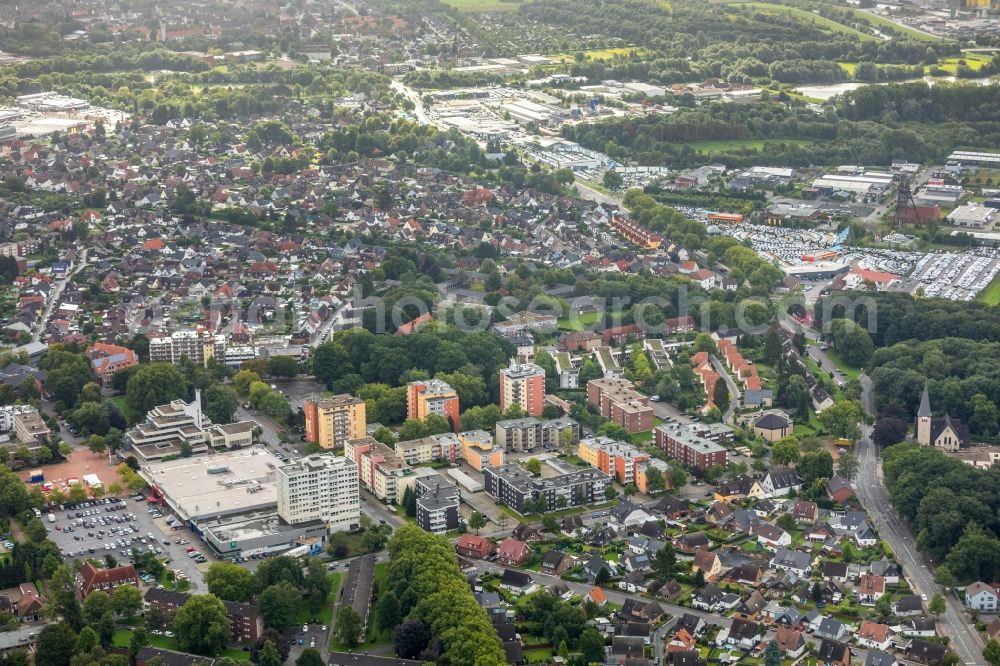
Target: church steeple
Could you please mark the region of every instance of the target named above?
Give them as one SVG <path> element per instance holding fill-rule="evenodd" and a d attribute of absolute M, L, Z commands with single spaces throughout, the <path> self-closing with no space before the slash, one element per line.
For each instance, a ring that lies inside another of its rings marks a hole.
<path fill-rule="evenodd" d="M 917 443 L 923 445 L 931 445 L 932 417 L 927 382 L 925 382 L 920 404 L 915 422 L 915 434 Z"/>
<path fill-rule="evenodd" d="M 932 413 L 930 405 L 927 381 L 925 381 L 920 404 L 917 414 L 918 417 L 931 417 Z"/>

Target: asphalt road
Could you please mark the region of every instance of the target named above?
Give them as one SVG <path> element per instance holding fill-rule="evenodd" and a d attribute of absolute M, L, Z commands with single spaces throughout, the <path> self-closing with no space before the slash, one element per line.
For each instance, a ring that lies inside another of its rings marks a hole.
<path fill-rule="evenodd" d="M 88 264 L 87 259 L 88 249 L 83 249 L 75 268 L 62 279 L 56 283 L 49 298 L 42 316 L 36 325 L 32 337 L 32 342 L 38 342 L 45 329 L 55 307 L 58 302 L 67 283 Z"/>
<path fill-rule="evenodd" d="M 733 379 L 726 368 L 716 356 L 712 355 L 710 359 L 714 368 L 726 382 L 730 395 L 730 403 L 723 415 L 723 423 L 731 423 L 735 412 L 736 406 L 740 403 L 742 394 L 739 387 Z"/>
<path fill-rule="evenodd" d="M 882 479 L 880 458 L 878 448 L 871 440 L 872 427 L 862 422 L 861 427 L 862 434 L 859 444 L 859 474 L 856 485 L 859 500 L 872 519 L 882 539 L 890 545 L 897 559 L 902 565 L 906 577 L 915 592 L 926 596 L 928 600 L 939 590 L 931 571 L 916 548 L 915 536 L 894 511 Z M 982 662 L 982 646 L 979 637 L 966 618 L 958 600 L 952 594 L 945 594 L 946 612 L 937 618 L 940 630 L 951 639 L 951 647 L 965 665 L 972 666 Z M 862 376 L 863 399 L 866 409 L 873 410 L 873 397 L 871 391 L 871 380 L 866 376 Z"/>

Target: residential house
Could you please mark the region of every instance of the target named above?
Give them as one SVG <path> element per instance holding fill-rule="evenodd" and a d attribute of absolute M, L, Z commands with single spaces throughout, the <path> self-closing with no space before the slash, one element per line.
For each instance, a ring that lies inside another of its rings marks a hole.
<path fill-rule="evenodd" d="M 792 541 L 790 534 L 784 530 L 776 526 L 769 523 L 762 523 L 754 527 L 752 532 L 756 537 L 758 543 L 767 548 L 773 549 L 790 546 Z"/>
<path fill-rule="evenodd" d="M 571 556 L 558 550 L 549 550 L 543 557 L 540 567 L 541 573 L 556 576 L 560 575 L 575 565 L 575 559 Z"/>
<path fill-rule="evenodd" d="M 608 601 L 607 597 L 603 590 L 599 586 L 595 586 L 584 597 L 585 601 L 590 601 L 599 607 L 605 605 Z"/>
<path fill-rule="evenodd" d="M 721 631 L 716 642 L 734 647 L 748 652 L 754 649 L 760 641 L 762 636 L 761 625 L 756 622 L 744 620 L 739 618 L 734 618 L 729 628 Z"/>
<path fill-rule="evenodd" d="M 998 609 L 998 590 L 995 588 L 983 582 L 974 582 L 966 587 L 965 592 L 965 603 L 968 608 L 978 611 L 989 612 L 996 612 Z"/>
<path fill-rule="evenodd" d="M 494 553 L 494 544 L 488 539 L 477 535 L 463 534 L 458 540 L 456 544 L 456 550 L 459 555 L 464 557 L 478 559 L 485 559 Z"/>
<path fill-rule="evenodd" d="M 896 600 L 893 605 L 893 613 L 898 617 L 909 617 L 922 614 L 924 610 L 921 598 L 917 595 L 903 595 Z"/>
<path fill-rule="evenodd" d="M 861 605 L 874 606 L 885 593 L 885 578 L 871 573 L 866 573 L 861 575 L 858 589 L 859 601 Z"/>
<path fill-rule="evenodd" d="M 797 523 L 804 523 L 811 524 L 815 523 L 818 517 L 818 505 L 814 502 L 802 500 L 796 500 L 792 507 L 791 513 Z"/>
<path fill-rule="evenodd" d="M 887 650 L 890 645 L 889 625 L 870 621 L 863 621 L 856 636 L 858 644 L 870 649 L 883 650 Z"/>
<path fill-rule="evenodd" d="M 782 497 L 787 495 L 790 491 L 795 490 L 796 492 L 801 490 L 803 482 L 797 473 L 794 468 L 780 466 L 776 466 L 769 469 L 764 478 L 761 485 L 768 497 Z"/>
<path fill-rule="evenodd" d="M 941 662 L 947 651 L 947 646 L 939 643 L 934 643 L 918 639 L 913 639 L 905 649 L 907 655 L 912 660 L 927 664 L 937 664 Z"/>
<path fill-rule="evenodd" d="M 807 646 L 803 631 L 787 626 L 782 625 L 777 627 L 775 634 L 775 639 L 778 643 L 784 657 L 790 659 L 795 660 L 802 656 Z"/>
<path fill-rule="evenodd" d="M 808 578 L 811 573 L 811 559 L 810 554 L 797 550 L 790 550 L 779 546 L 776 550 L 770 562 L 771 569 L 778 571 L 789 571 L 802 578 Z"/>
<path fill-rule="evenodd" d="M 524 542 L 511 537 L 508 537 L 501 542 L 497 549 L 497 562 L 502 565 L 515 567 L 523 564 L 531 555 L 531 548 Z"/>
<path fill-rule="evenodd" d="M 816 662 L 822 666 L 849 666 L 851 659 L 851 655 L 849 645 L 828 639 L 823 639 L 816 653 Z"/>
<path fill-rule="evenodd" d="M 499 585 L 501 589 L 504 589 L 516 594 L 527 594 L 534 590 L 536 587 L 530 575 L 526 573 L 512 569 L 505 568 L 500 578 Z"/>
<path fill-rule="evenodd" d="M 700 548 L 695 554 L 692 563 L 692 573 L 696 573 L 700 570 L 704 575 L 705 580 L 712 581 L 717 580 L 722 572 L 722 567 L 720 559 L 716 553 L 704 548 Z"/>
<path fill-rule="evenodd" d="M 705 532 L 693 532 L 680 535 L 673 540 L 673 544 L 676 550 L 682 553 L 689 554 L 693 554 L 700 548 L 706 548 L 710 546 L 710 540 Z"/>
<path fill-rule="evenodd" d="M 840 621 L 830 617 L 821 615 L 817 615 L 814 619 L 810 621 L 809 626 L 819 638 L 827 638 L 833 640 L 839 640 L 846 634 L 847 629 Z"/>
<path fill-rule="evenodd" d="M 876 650 L 872 650 L 867 653 L 864 666 L 900 666 L 900 663 L 894 655 Z"/>

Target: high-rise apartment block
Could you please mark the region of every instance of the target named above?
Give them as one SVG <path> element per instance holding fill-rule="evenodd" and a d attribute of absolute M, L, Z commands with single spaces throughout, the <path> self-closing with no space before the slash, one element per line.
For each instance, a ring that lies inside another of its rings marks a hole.
<path fill-rule="evenodd" d="M 293 525 L 314 520 L 323 520 L 331 532 L 355 529 L 360 525 L 360 504 L 358 467 L 353 461 L 341 456 L 326 453 L 312 455 L 277 468 L 277 514 L 288 523 Z"/>
<path fill-rule="evenodd" d="M 505 412 L 511 405 L 519 405 L 528 416 L 541 416 L 544 407 L 545 385 L 545 371 L 540 367 L 534 364 L 512 364 L 500 372 L 500 410 Z"/>
<path fill-rule="evenodd" d="M 456 392 L 446 382 L 436 379 L 411 382 L 407 386 L 407 418 L 424 421 L 429 414 L 436 414 L 448 419 L 451 423 L 455 432 L 459 430 L 460 418 L 459 399 Z"/>
<path fill-rule="evenodd" d="M 168 336 L 153 337 L 149 341 L 149 353 L 151 362 L 179 363 L 182 358 L 186 356 L 193 362 L 199 365 L 206 365 L 210 359 L 217 358 L 221 362 L 225 359 L 226 339 L 224 335 L 210 334 L 206 332 L 186 330 L 188 331 L 178 331 Z"/>
<path fill-rule="evenodd" d="M 318 443 L 324 450 L 343 446 L 346 440 L 364 438 L 367 426 L 365 402 L 348 394 L 332 396 L 314 397 L 307 400 L 304 407 L 305 419 L 305 434 L 307 441 Z"/>

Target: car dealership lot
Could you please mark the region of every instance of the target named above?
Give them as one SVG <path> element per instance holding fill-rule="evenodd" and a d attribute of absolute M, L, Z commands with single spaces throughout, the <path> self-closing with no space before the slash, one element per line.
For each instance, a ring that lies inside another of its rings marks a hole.
<path fill-rule="evenodd" d="M 52 523 L 45 519 L 50 538 L 68 559 L 81 559 L 89 557 L 100 559 L 110 554 L 121 564 L 131 562 L 131 549 L 156 553 L 162 559 L 169 559 L 168 568 L 178 570 L 189 579 L 193 590 L 202 587 L 202 574 L 193 558 L 185 550 L 192 547 L 204 553 L 203 544 L 195 541 L 187 530 L 171 531 L 162 518 L 155 518 L 145 499 L 126 498 L 128 499 L 92 500 L 71 508 L 67 505 L 52 512 L 56 520 Z M 186 544 L 176 544 L 178 540 L 191 541 Z"/>

